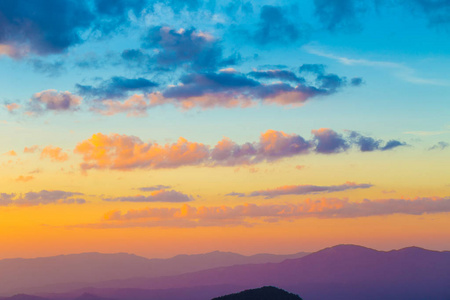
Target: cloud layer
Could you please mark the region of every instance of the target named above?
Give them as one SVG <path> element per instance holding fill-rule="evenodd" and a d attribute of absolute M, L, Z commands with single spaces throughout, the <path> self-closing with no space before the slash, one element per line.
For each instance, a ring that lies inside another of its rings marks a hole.
<path fill-rule="evenodd" d="M 161 189 L 159 190 L 154 190 L 148 195 L 140 195 L 123 197 L 109 198 L 104 198 L 103 201 L 114 202 L 169 202 L 173 203 L 194 201 L 193 197 L 174 190 L 169 190 Z"/>
<path fill-rule="evenodd" d="M 176 168 L 184 166 L 226 166 L 247 165 L 265 162 L 271 162 L 284 158 L 312 153 L 325 154 L 334 154 L 348 150 L 352 144 L 357 144 L 351 134 L 347 136 L 342 135 L 330 129 L 312 130 L 312 139 L 308 140 L 297 134 L 288 134 L 281 131 L 269 130 L 262 134 L 258 142 L 249 142 L 239 145 L 227 137 L 220 141 L 213 147 L 181 138 L 176 143 L 161 145 L 154 142 L 145 142 L 138 138 L 133 136 L 114 134 L 106 135 L 101 133 L 95 134 L 90 138 L 77 145 L 74 152 L 81 155 L 83 160 L 80 166 L 83 170 L 94 169 L 113 169 L 122 171 L 141 168 L 145 169 Z M 372 148 L 366 151 L 389 150 L 405 144 L 398 141 L 389 141 L 384 148 Z"/>
<path fill-rule="evenodd" d="M 42 190 L 38 192 L 30 192 L 23 194 L 14 194 L 0 193 L 0 206 L 32 206 L 54 204 L 82 204 L 86 203 L 86 199 L 79 197 L 84 195 L 82 193 L 62 191 L 60 190 Z"/>
<path fill-rule="evenodd" d="M 233 193 L 227 194 L 228 196 L 249 197 L 256 197 L 261 196 L 267 199 L 273 198 L 285 195 L 302 195 L 324 193 L 330 193 L 343 191 L 347 190 L 358 189 L 365 189 L 370 188 L 374 185 L 368 184 L 359 184 L 351 182 L 347 182 L 347 183 L 339 185 L 327 186 L 305 185 L 289 185 L 278 187 L 273 189 L 269 189 L 256 191 L 251 192 L 247 194 L 241 193 Z"/>
<path fill-rule="evenodd" d="M 105 223 L 94 224 L 94 227 L 124 227 L 169 226 L 174 227 L 179 226 L 183 227 L 241 225 L 252 225 L 262 222 L 277 222 L 305 218 L 353 218 L 399 214 L 417 215 L 450 212 L 450 197 L 424 197 L 413 199 L 386 199 L 374 200 L 366 199 L 360 202 L 352 202 L 346 199 L 326 198 L 315 200 L 308 199 L 301 203 L 295 204 L 268 205 L 246 204 L 234 206 L 206 206 L 194 207 L 186 204 L 179 208 L 148 208 L 123 212 L 119 211 L 111 211 L 104 215 Z"/>

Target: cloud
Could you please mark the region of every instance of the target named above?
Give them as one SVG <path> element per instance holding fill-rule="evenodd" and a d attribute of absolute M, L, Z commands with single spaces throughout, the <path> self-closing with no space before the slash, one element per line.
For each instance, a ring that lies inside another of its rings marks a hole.
<path fill-rule="evenodd" d="M 38 55 L 46 55 L 62 53 L 71 47 L 85 42 L 87 33 L 90 37 L 94 36 L 103 37 L 118 30 L 130 22 L 129 11 L 137 15 L 145 6 L 147 1 L 141 0 L 102 0 L 84 1 L 68 0 L 64 1 L 56 0 L 37 1 L 19 0 L 1 0 L 0 5 L 0 11 L 2 15 L 0 22 L 0 54 L 7 55 L 14 58 L 20 58 L 30 53 Z"/>
<path fill-rule="evenodd" d="M 128 170 L 136 168 L 151 168 L 155 169 L 162 168 L 176 168 L 181 166 L 194 165 L 198 165 L 207 159 L 209 154 L 207 146 L 200 143 L 190 142 L 181 137 L 176 143 L 161 145 L 152 142 L 146 143 L 136 137 L 116 134 L 106 135 L 99 133 L 93 135 L 91 138 L 80 143 L 76 147 L 74 152 L 82 155 L 84 161 L 81 165 L 82 170 L 86 170 L 94 168 L 99 169 L 109 169 Z"/>
<path fill-rule="evenodd" d="M 61 191 L 59 190 L 42 190 L 39 192 L 30 192 L 23 194 L 12 194 L 0 193 L 0 206 L 32 206 L 54 204 L 82 204 L 86 203 L 86 200 L 78 197 L 83 195 L 82 193 Z"/>
<path fill-rule="evenodd" d="M 240 197 L 246 197 L 246 194 L 244 193 L 230 192 L 232 193 L 225 194 L 225 196 L 229 196 Z"/>
<path fill-rule="evenodd" d="M 61 74 L 65 69 L 64 61 L 63 60 L 59 60 L 51 62 L 48 62 L 44 60 L 40 59 L 30 59 L 29 62 L 36 73 L 37 72 L 42 73 L 47 75 L 48 76 L 56 76 Z"/>
<path fill-rule="evenodd" d="M 275 104 L 285 106 L 299 106 L 316 97 L 332 95 L 344 87 L 348 86 L 346 78 L 331 73 L 319 72 L 314 73 L 307 81 L 293 72 L 284 70 L 255 70 L 247 74 L 241 73 L 231 68 L 225 68 L 215 72 L 188 73 L 181 76 L 177 85 L 171 85 L 159 92 L 145 93 L 157 83 L 141 78 L 135 79 L 128 79 L 121 77 L 114 77 L 110 80 L 102 82 L 99 86 L 77 85 L 80 95 L 98 97 L 91 104 L 91 111 L 106 115 L 113 115 L 126 112 L 127 116 L 146 116 L 149 109 L 161 105 L 173 105 L 184 110 L 197 108 L 208 109 L 219 107 L 231 108 L 236 107 L 248 107 L 258 103 L 267 104 Z M 122 98 L 128 95 L 128 92 L 141 90 L 142 94 L 135 94 L 124 100 L 115 98 Z M 138 55 L 134 52 L 131 56 Z"/>
<path fill-rule="evenodd" d="M 69 47 L 82 42 L 80 31 L 86 30 L 91 24 L 94 18 L 88 7 L 87 2 L 50 0 L 44 1 L 8 0 L 0 1 L 0 10 L 2 17 L 0 20 L 0 44 L 8 45 L 14 48 L 26 47 L 31 52 L 42 55 L 62 52 Z"/>
<path fill-rule="evenodd" d="M 312 134 L 314 135 L 314 139 L 316 143 L 316 152 L 324 154 L 337 153 L 345 151 L 350 147 L 349 143 L 345 140 L 343 136 L 330 129 L 326 128 L 322 128 L 317 130 L 312 130 Z"/>
<path fill-rule="evenodd" d="M 407 66 L 400 63 L 393 62 L 387 61 L 381 61 L 362 59 L 355 59 L 337 55 L 323 51 L 314 46 L 310 45 L 306 45 L 302 47 L 306 52 L 319 56 L 324 57 L 335 60 L 345 65 L 360 66 L 364 66 L 368 67 L 385 69 L 393 73 L 394 76 L 396 76 L 402 80 L 408 82 L 415 84 L 425 85 L 442 86 L 450 86 L 450 82 L 446 79 L 432 78 L 425 78 L 417 76 L 415 70 Z"/>
<path fill-rule="evenodd" d="M 74 152 L 81 155 L 83 160 L 81 165 L 82 170 L 95 169 L 111 169 L 118 170 L 172 168 L 176 168 L 184 166 L 229 166 L 250 165 L 265 162 L 273 162 L 284 158 L 311 153 L 326 154 L 335 154 L 348 150 L 355 142 L 351 136 L 345 137 L 330 129 L 324 128 L 312 131 L 313 135 L 312 140 L 307 140 L 298 134 L 288 134 L 282 131 L 268 130 L 261 134 L 258 142 L 249 142 L 242 144 L 238 144 L 226 137 L 221 140 L 213 147 L 196 142 L 191 142 L 181 137 L 176 143 L 161 145 L 154 142 L 144 142 L 137 137 L 117 134 L 106 135 L 101 133 L 95 134 L 90 138 L 77 144 Z M 378 146 L 378 150 L 390 150 L 400 145 L 391 141 L 382 147 Z"/>
<path fill-rule="evenodd" d="M 83 85 L 77 84 L 76 87 L 80 95 L 85 96 L 89 96 L 102 99 L 109 98 L 120 98 L 126 96 L 128 92 L 135 92 L 139 91 L 143 93 L 147 93 L 153 88 L 158 86 L 158 84 L 147 79 L 143 78 L 139 78 L 133 79 L 117 76 L 115 76 L 108 80 L 102 82 L 96 87 L 88 85 Z"/>
<path fill-rule="evenodd" d="M 156 186 L 151 186 L 138 188 L 138 190 L 139 190 L 143 192 L 149 192 L 161 190 L 166 189 L 170 189 L 171 187 L 172 186 L 162 185 L 154 185 Z"/>
<path fill-rule="evenodd" d="M 13 150 L 11 150 L 7 152 L 2 155 L 13 156 L 17 156 L 17 153 Z"/>
<path fill-rule="evenodd" d="M 283 8 L 279 6 L 264 5 L 261 9 L 259 19 L 259 23 L 257 24 L 257 28 L 253 35 L 253 39 L 258 45 L 277 44 L 287 44 L 296 42 L 303 37 L 303 33 L 295 22 L 289 16 L 288 8 Z M 289 10 L 296 9 L 296 7 L 290 7 Z"/>
<path fill-rule="evenodd" d="M 25 147 L 23 152 L 26 153 L 35 153 L 38 149 L 39 151 L 39 147 L 38 145 L 34 145 L 30 147 Z"/>
<path fill-rule="evenodd" d="M 41 152 L 40 158 L 43 159 L 47 158 L 55 162 L 62 162 L 67 161 L 69 157 L 67 153 L 63 152 L 62 148 L 58 147 L 48 146 L 46 146 Z"/>
<path fill-rule="evenodd" d="M 246 164 L 252 164 L 267 161 L 272 161 L 287 157 L 308 153 L 312 145 L 301 136 L 293 134 L 287 134 L 281 131 L 269 130 L 260 135 L 260 139 L 258 143 L 246 143 L 242 145 L 238 145 L 226 137 L 218 143 L 211 151 L 211 157 L 213 164 L 230 166 Z"/>
<path fill-rule="evenodd" d="M 351 79 L 351 85 L 354 86 L 359 86 L 363 84 L 364 83 L 362 78 L 360 77 L 355 77 Z"/>
<path fill-rule="evenodd" d="M 334 31 L 342 30 L 347 31 L 357 31 L 362 29 L 362 23 L 360 19 L 365 12 L 371 10 L 376 10 L 379 14 L 381 7 L 390 9 L 394 9 L 398 7 L 412 11 L 412 12 L 423 16 L 428 19 L 429 24 L 433 26 L 440 26 L 447 27 L 450 23 L 450 3 L 446 0 L 416 0 L 406 1 L 402 0 L 386 1 L 378 1 L 334 0 L 314 0 L 315 10 L 315 14 L 327 30 Z"/>
<path fill-rule="evenodd" d="M 25 176 L 21 175 L 15 179 L 15 181 L 20 182 L 25 182 L 23 183 L 30 181 L 34 179 L 34 176 Z"/>
<path fill-rule="evenodd" d="M 247 74 L 250 76 L 257 79 L 272 79 L 291 82 L 300 83 L 304 82 L 305 81 L 303 78 L 299 77 L 293 72 L 285 70 L 255 70 Z"/>
<path fill-rule="evenodd" d="M 221 107 L 244 107 L 249 106 L 259 101 L 266 104 L 273 103 L 280 105 L 291 105 L 296 106 L 301 105 L 312 98 L 319 96 L 324 96 L 336 93 L 338 89 L 346 85 L 345 78 L 332 74 L 319 74 L 312 83 L 300 83 L 295 86 L 282 82 L 263 83 L 255 80 L 242 73 L 234 72 L 220 72 L 218 73 L 191 73 L 180 78 L 180 85 L 170 87 L 163 92 L 164 98 L 174 98 L 183 108 L 188 109 L 196 107 L 206 108 Z M 280 72 L 276 75 L 280 76 Z"/>
<path fill-rule="evenodd" d="M 331 31 L 342 30 L 353 31 L 361 29 L 360 21 L 357 19 L 358 15 L 362 12 L 367 8 L 367 4 L 360 1 L 350 0 L 314 0 L 315 10 L 315 14 L 323 25 L 325 26 L 325 28 Z"/>
<path fill-rule="evenodd" d="M 450 11 L 450 2 L 446 0 L 411 0 L 413 1 L 400 2 L 410 6 L 408 7 L 416 12 L 418 11 L 425 16 L 428 20 L 430 25 L 435 26 L 442 26 L 447 27 L 450 23 L 450 17 L 449 19 Z"/>
<path fill-rule="evenodd" d="M 350 131 L 350 137 L 351 141 L 359 147 L 360 151 L 364 152 L 375 151 L 377 150 L 382 151 L 391 150 L 398 147 L 403 146 L 407 146 L 407 144 L 403 142 L 396 140 L 391 140 L 386 143 L 382 146 L 384 142 L 381 140 L 377 140 L 371 137 L 366 137 L 355 131 Z"/>
<path fill-rule="evenodd" d="M 74 111 L 78 110 L 80 105 L 81 105 L 82 99 L 81 97 L 74 95 L 67 91 L 63 92 L 59 92 L 56 90 L 50 89 L 34 94 L 30 101 L 29 112 L 34 113 L 39 113 L 47 111 L 61 112 L 66 111 Z"/>
<path fill-rule="evenodd" d="M 435 145 L 429 148 L 428 150 L 443 150 L 449 147 L 450 146 L 449 143 L 448 143 L 441 141 L 439 142 Z"/>
<path fill-rule="evenodd" d="M 107 116 L 115 115 L 121 113 L 126 113 L 128 117 L 142 117 L 147 115 L 147 110 L 153 107 L 165 104 L 170 102 L 165 99 L 158 91 L 153 93 L 145 94 L 137 94 L 130 96 L 127 100 L 122 101 L 107 99 L 102 100 L 95 102 L 91 108 L 91 111 Z"/>
<path fill-rule="evenodd" d="M 450 133 L 450 131 L 410 131 L 408 132 L 404 132 L 404 134 L 408 134 L 420 136 L 429 136 L 440 135 Z"/>
<path fill-rule="evenodd" d="M 352 202 L 347 199 L 325 198 L 314 200 L 308 199 L 300 203 L 294 204 L 265 205 L 249 204 L 238 205 L 233 207 L 229 206 L 205 206 L 195 207 L 185 204 L 179 208 L 147 208 L 122 212 L 117 210 L 109 212 L 104 215 L 104 222 L 99 224 L 91 224 L 92 227 L 182 227 L 209 226 L 244 225 L 253 225 L 266 222 L 276 222 L 306 218 L 354 218 L 376 216 L 384 216 L 398 214 L 417 215 L 450 212 L 450 197 L 424 197 L 412 199 L 383 199 L 375 200 L 365 199 L 359 202 Z"/>
<path fill-rule="evenodd" d="M 7 110 L 11 113 L 15 111 L 21 107 L 21 105 L 17 103 L 9 103 L 4 105 Z"/>
<path fill-rule="evenodd" d="M 174 190 L 168 190 L 162 189 L 153 191 L 147 196 L 140 195 L 123 197 L 109 198 L 104 198 L 103 201 L 114 202 L 167 202 L 174 203 L 194 201 L 193 197 Z"/>
<path fill-rule="evenodd" d="M 269 199 L 285 195 L 302 195 L 324 193 L 330 193 L 356 189 L 365 189 L 370 188 L 374 185 L 370 184 L 359 184 L 351 182 L 347 182 L 347 183 L 339 185 L 326 186 L 304 185 L 297 185 L 283 186 L 272 189 L 254 191 L 247 194 L 236 193 L 235 195 L 231 194 L 226 194 L 229 196 L 237 196 L 241 197 L 244 195 L 247 197 L 255 197 L 262 196 L 266 199 Z"/>
<path fill-rule="evenodd" d="M 209 34 L 195 29 L 196 28 L 175 30 L 169 27 L 156 26 L 149 29 L 147 33 L 142 39 L 142 47 L 145 49 L 151 49 L 157 53 L 153 55 L 145 54 L 141 49 L 133 49 L 127 50 L 123 53 L 122 57 L 127 60 L 136 60 L 147 61 L 147 64 L 157 64 L 160 66 L 169 68 L 186 67 L 196 70 L 214 70 L 220 67 L 237 64 L 239 58 L 238 54 L 227 58 L 223 57 L 222 47 L 219 41 Z"/>

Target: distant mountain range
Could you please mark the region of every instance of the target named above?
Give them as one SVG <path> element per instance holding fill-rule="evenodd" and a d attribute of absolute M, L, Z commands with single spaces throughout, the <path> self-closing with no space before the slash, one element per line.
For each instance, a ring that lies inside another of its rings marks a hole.
<path fill-rule="evenodd" d="M 450 251 L 432 251 L 414 247 L 384 252 L 353 245 L 339 245 L 304 256 L 297 258 L 289 258 L 282 261 L 245 264 L 238 264 L 175 275 L 154 277 L 131 271 L 140 269 L 126 264 L 123 259 L 120 263 L 115 263 L 114 257 L 127 256 L 131 262 L 135 259 L 145 264 L 148 259 L 122 254 L 107 256 L 95 254 L 106 259 L 101 265 L 106 265 L 107 260 L 111 265 L 101 271 L 92 267 L 93 274 L 87 276 L 85 282 L 91 281 L 87 284 L 67 281 L 63 284 L 56 283 L 52 286 L 48 285 L 44 288 L 35 288 L 34 295 L 53 300 L 106 300 L 110 299 L 125 300 L 177 300 L 181 299 L 208 300 L 224 295 L 267 286 L 275 286 L 299 295 L 306 300 L 321 300 L 325 299 L 342 300 L 352 299 L 357 300 L 421 300 L 425 299 L 442 300 L 450 300 Z M 80 277 L 87 267 L 82 267 L 81 255 L 77 255 L 79 267 L 74 269 L 58 267 L 60 273 L 66 280 Z M 58 265 L 49 266 L 39 264 L 30 269 L 37 271 L 38 265 L 42 266 L 41 274 L 48 272 L 53 279 L 56 271 L 51 269 Z M 105 270 L 123 276 L 118 279 L 102 281 Z M 31 296 L 19 295 L 14 299 L 10 297 L 2 300 L 43 300 L 45 299 L 21 298 Z M 193 262 L 197 258 L 202 261 L 201 256 L 185 256 L 169 259 L 169 261 L 189 258 Z M 187 270 L 189 264 L 165 271 L 167 273 Z M 203 257 L 215 257 L 219 259 L 225 254 L 218 252 L 203 255 Z M 24 263 L 21 270 L 25 274 L 28 267 Z M 1 265 L 4 261 L 0 261 L 0 273 L 5 273 Z M 21 277 L 14 277 L 16 281 L 20 283 Z M 202 267 L 213 264 L 203 262 Z M 1 285 L 8 287 L 1 278 Z M 72 272 L 78 276 L 67 275 Z M 257 258 L 248 258 L 254 262 Z"/>
<path fill-rule="evenodd" d="M 0 260 L 0 295 L 11 295 L 16 293 L 53 292 L 58 292 L 82 288 L 93 284 L 107 281 L 142 277 L 149 278 L 175 275 L 214 268 L 243 264 L 257 264 L 271 262 L 275 263 L 289 259 L 302 257 L 310 253 L 302 252 L 290 255 L 259 254 L 250 256 L 246 256 L 234 253 L 216 251 L 211 253 L 192 255 L 180 255 L 166 259 L 149 259 L 131 254 L 122 253 L 114 254 L 88 253 L 29 259 L 6 259 Z"/>

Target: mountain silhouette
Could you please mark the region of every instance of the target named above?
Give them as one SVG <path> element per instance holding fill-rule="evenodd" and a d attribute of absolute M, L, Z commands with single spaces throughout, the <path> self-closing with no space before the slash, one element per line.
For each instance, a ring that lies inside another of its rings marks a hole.
<path fill-rule="evenodd" d="M 336 300 L 361 299 L 370 300 L 374 299 L 417 300 L 425 299 L 444 300 L 450 300 L 450 251 L 432 251 L 414 247 L 390 251 L 379 251 L 355 245 L 340 245 L 333 247 L 327 248 L 298 259 L 289 259 L 279 263 L 251 264 L 217 268 L 174 276 L 155 278 L 138 278 L 105 282 L 96 286 L 100 288 L 132 288 L 165 290 L 195 287 L 200 285 L 205 286 L 229 286 L 249 289 L 265 286 L 276 286 L 297 293 L 310 300 L 318 300 L 330 298 Z"/>
<path fill-rule="evenodd" d="M 149 259 L 131 254 L 123 253 L 110 254 L 94 253 L 86 253 L 27 259 L 6 259 L 0 260 L 0 295 L 12 295 L 18 293 L 56 292 L 78 289 L 100 282 L 141 277 L 149 278 L 174 275 L 220 267 L 242 264 L 256 264 L 270 262 L 280 262 L 286 259 L 302 257 L 309 253 L 300 253 L 289 255 L 258 254 L 251 256 L 246 256 L 234 253 L 216 251 L 211 253 L 191 255 L 180 255 L 166 259 Z"/>
<path fill-rule="evenodd" d="M 299 296 L 278 288 L 270 286 L 260 288 L 256 289 L 247 290 L 237 293 L 219 297 L 212 299 L 213 300 L 303 300 Z"/>

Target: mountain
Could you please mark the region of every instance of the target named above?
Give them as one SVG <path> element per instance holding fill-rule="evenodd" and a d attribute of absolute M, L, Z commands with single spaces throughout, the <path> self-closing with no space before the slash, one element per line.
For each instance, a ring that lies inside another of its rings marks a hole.
<path fill-rule="evenodd" d="M 250 256 L 246 256 L 229 252 L 215 252 L 193 255 L 180 255 L 167 259 L 149 259 L 131 254 L 121 253 L 113 254 L 87 253 L 28 259 L 6 259 L 0 260 L 0 295 L 11 295 L 17 293 L 31 293 L 48 291 L 55 292 L 82 288 L 98 282 L 142 277 L 149 278 L 164 276 L 169 276 L 219 267 L 241 264 L 247 264 L 271 262 L 280 262 L 286 259 L 304 257 L 308 253 L 300 253 L 289 255 L 281 255 L 261 254 Z"/>
<path fill-rule="evenodd" d="M 174 276 L 150 279 L 146 278 L 138 278 L 100 283 L 97 287 L 105 288 L 112 287 L 151 289 L 175 289 L 199 286 L 241 286 L 244 290 L 268 285 L 275 286 L 292 291 L 310 300 L 332 299 L 336 300 L 361 299 L 370 300 L 374 299 L 417 300 L 423 299 L 446 300 L 450 299 L 450 251 L 437 252 L 414 247 L 384 252 L 353 245 L 340 245 L 319 251 L 301 258 L 286 260 L 280 263 L 270 263 L 224 267 Z"/>
<path fill-rule="evenodd" d="M 242 291 L 242 292 L 229 295 L 218 297 L 211 300 L 303 300 L 299 296 L 288 292 L 278 288 L 269 286 L 260 288 Z"/>

